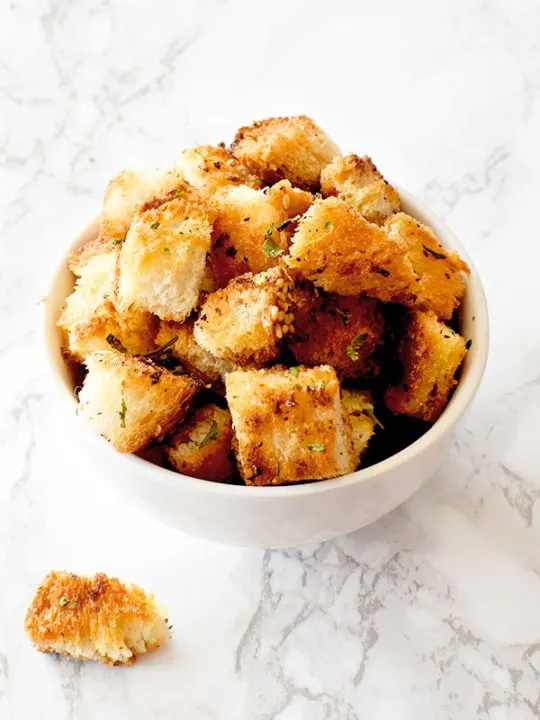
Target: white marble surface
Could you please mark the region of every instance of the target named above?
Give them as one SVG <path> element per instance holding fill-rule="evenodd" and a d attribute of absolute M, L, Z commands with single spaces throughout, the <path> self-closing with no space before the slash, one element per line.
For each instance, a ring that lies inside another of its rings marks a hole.
<path fill-rule="evenodd" d="M 540 717 L 540 331 L 537 311 L 540 246 L 536 221 L 540 174 L 540 6 L 536 0 L 331 2 L 140 1 L 76 0 L 6 0 L 0 4 L 0 226 L 0 718 L 53 718 L 57 720 L 179 718 L 190 720 L 437 720 L 448 719 L 528 720 Z M 196 141 L 228 140 L 237 125 L 272 114 L 310 113 L 348 149 L 370 153 L 389 177 L 431 202 L 467 245 L 485 282 L 492 322 L 491 356 L 483 386 L 442 470 L 407 504 L 373 526 L 335 542 L 283 552 L 261 552 L 221 547 L 190 539 L 158 525 L 125 504 L 78 462 L 78 450 L 50 392 L 39 336 L 40 306 L 51 268 L 76 231 L 96 209 L 107 177 L 124 166 L 161 162 Z M 146 585 L 168 604 L 175 632 L 170 647 L 124 670 L 45 657 L 31 649 L 23 634 L 23 616 L 36 584 L 52 566 L 86 573 L 101 570 Z"/>

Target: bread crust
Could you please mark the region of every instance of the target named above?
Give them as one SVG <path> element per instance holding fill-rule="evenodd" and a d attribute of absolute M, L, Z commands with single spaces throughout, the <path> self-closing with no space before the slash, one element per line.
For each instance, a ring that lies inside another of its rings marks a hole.
<path fill-rule="evenodd" d="M 182 426 L 168 440 L 164 445 L 164 451 L 170 463 L 178 472 L 193 477 L 216 482 L 226 482 L 231 476 L 234 469 L 231 461 L 232 423 L 230 413 L 227 409 L 223 409 L 214 404 L 209 404 L 196 409 Z"/>
<path fill-rule="evenodd" d="M 340 385 L 334 370 L 328 366 L 309 368 L 301 366 L 292 370 L 278 366 L 267 370 L 239 370 L 226 375 L 226 393 L 235 431 L 235 449 L 239 471 L 247 485 L 274 485 L 335 477 L 353 471 L 355 464 L 350 425 L 341 405 Z"/>
<path fill-rule="evenodd" d="M 198 386 L 197 382 L 188 375 L 176 375 L 146 359 L 132 356 L 111 349 L 92 353 L 84 360 L 88 371 L 79 395 L 80 408 L 96 431 L 110 441 L 119 452 L 132 453 L 142 450 L 152 442 L 160 440 L 186 417 Z"/>
<path fill-rule="evenodd" d="M 323 169 L 321 175 L 321 190 L 324 197 L 337 195 L 351 204 L 370 222 L 380 223 L 400 209 L 400 198 L 398 192 L 387 182 L 369 157 L 352 154 L 345 156 L 335 157 L 330 164 Z"/>
<path fill-rule="evenodd" d="M 278 357 L 283 336 L 292 331 L 294 326 L 294 316 L 292 302 L 293 282 L 287 270 L 281 267 L 276 267 L 255 276 L 249 273 L 234 279 L 224 288 L 209 295 L 201 308 L 199 318 L 195 323 L 194 336 L 197 343 L 214 356 L 239 365 L 262 365 Z"/>
<path fill-rule="evenodd" d="M 295 295 L 295 332 L 288 345 L 299 363 L 309 365 L 327 364 L 335 368 L 339 378 L 374 377 L 379 374 L 380 366 L 376 353 L 383 341 L 385 326 L 381 304 L 376 300 L 366 297 L 342 296 L 318 292 L 308 286 L 297 288 Z"/>
<path fill-rule="evenodd" d="M 181 183 L 168 195 L 155 198 L 145 203 L 136 213 L 120 252 L 118 267 L 117 305 L 124 312 L 134 307 L 151 312 L 164 320 L 182 321 L 189 315 L 198 302 L 205 270 L 206 255 L 210 248 L 212 231 L 213 213 L 210 206 L 198 191 L 186 183 Z"/>
<path fill-rule="evenodd" d="M 442 320 L 449 320 L 461 301 L 465 291 L 465 275 L 470 273 L 470 269 L 457 253 L 446 250 L 440 243 L 434 232 L 428 227 L 405 213 L 398 213 L 387 220 L 385 228 L 390 239 L 406 246 L 407 255 L 417 279 L 417 307 L 427 310 L 433 310 Z"/>
<path fill-rule="evenodd" d="M 403 377 L 401 383 L 389 387 L 385 394 L 386 405 L 392 412 L 418 418 L 431 423 L 436 421 L 446 406 L 451 391 L 457 383 L 456 374 L 466 354 L 466 344 L 464 339 L 450 328 L 438 320 L 434 312 L 411 311 L 397 353 L 403 367 Z"/>
<path fill-rule="evenodd" d="M 290 180 L 293 185 L 306 190 L 318 190 L 321 170 L 339 153 L 339 149 L 320 127 L 310 118 L 304 115 L 296 116 L 271 118 L 255 122 L 251 125 L 239 129 L 231 146 L 232 153 L 238 158 L 254 173 L 263 179 L 266 183 L 271 184 L 283 179 Z"/>
<path fill-rule="evenodd" d="M 288 221 L 304 213 L 315 197 L 310 193 L 294 188 L 289 181 L 282 181 L 264 191 L 244 186 L 231 187 L 216 194 L 212 201 L 217 214 L 214 228 L 212 252 L 209 259 L 208 268 L 216 289 L 223 287 L 232 279 L 247 272 L 259 273 L 279 264 L 280 256 L 274 251 L 286 253 L 297 223 Z M 268 242 L 272 242 L 274 252 L 268 250 Z"/>
<path fill-rule="evenodd" d="M 148 595 L 137 585 L 125 585 L 116 578 L 110 578 L 101 572 L 91 578 L 78 576 L 72 573 L 52 571 L 38 588 L 25 619 L 25 629 L 33 645 L 41 652 L 68 656 L 83 660 L 97 660 L 110 665 L 133 664 L 138 656 L 161 646 L 169 637 L 168 619 L 164 608 L 157 603 L 152 595 Z"/>

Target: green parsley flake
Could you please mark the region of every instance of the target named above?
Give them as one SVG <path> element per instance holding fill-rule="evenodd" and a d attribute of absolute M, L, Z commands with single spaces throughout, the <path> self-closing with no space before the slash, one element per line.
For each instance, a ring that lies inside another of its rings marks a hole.
<path fill-rule="evenodd" d="M 179 188 L 175 190 L 173 194 L 173 198 L 176 198 L 180 196 L 181 192 L 181 191 Z"/>
<path fill-rule="evenodd" d="M 126 414 L 127 408 L 124 397 L 122 397 L 121 406 L 119 413 L 121 429 L 126 427 Z"/>
<path fill-rule="evenodd" d="M 373 410 L 373 409 L 369 408 L 364 408 L 362 412 L 369 417 L 374 421 L 375 425 L 377 425 L 383 430 L 384 430 L 384 426 L 376 416 Z"/>
<path fill-rule="evenodd" d="M 297 377 L 299 376 L 299 371 L 297 367 L 291 367 L 289 370 L 289 372 L 292 376 Z"/>
<path fill-rule="evenodd" d="M 253 282 L 257 285 L 262 285 L 268 278 L 268 277 L 266 272 L 262 272 L 260 273 L 259 273 L 253 277 Z"/>
<path fill-rule="evenodd" d="M 332 222 L 328 221 L 325 224 L 325 226 L 328 230 L 333 231 L 335 228 L 334 224 Z"/>
<path fill-rule="evenodd" d="M 117 238 L 113 238 L 112 243 L 113 247 L 115 247 L 122 242 L 122 238 L 116 237 Z"/>
<path fill-rule="evenodd" d="M 159 227 L 160 223 L 156 221 L 151 224 L 150 227 L 152 230 L 156 230 Z"/>
<path fill-rule="evenodd" d="M 207 434 L 204 438 L 199 445 L 199 449 L 202 449 L 208 444 L 212 441 L 218 438 L 219 432 L 217 423 L 214 419 L 211 424 L 210 428 Z"/>
<path fill-rule="evenodd" d="M 62 607 L 65 607 L 69 602 L 69 600 L 64 597 L 61 597 L 59 601 L 59 605 Z"/>
<path fill-rule="evenodd" d="M 267 230 L 265 235 L 265 239 L 263 245 L 263 250 L 264 254 L 268 257 L 277 257 L 283 254 L 284 250 L 273 240 L 272 236 L 274 228 L 273 223 Z"/>
<path fill-rule="evenodd" d="M 168 247 L 165 247 L 164 249 L 164 253 L 170 255 L 171 251 L 172 250 Z"/>
<path fill-rule="evenodd" d="M 359 356 L 358 349 L 362 346 L 366 339 L 369 333 L 364 332 L 356 336 L 346 348 L 346 354 L 353 362 L 357 362 L 359 360 Z"/>
<path fill-rule="evenodd" d="M 325 451 L 325 445 L 321 443 L 316 443 L 314 444 L 308 445 L 308 449 L 313 452 L 317 453 L 321 453 Z"/>

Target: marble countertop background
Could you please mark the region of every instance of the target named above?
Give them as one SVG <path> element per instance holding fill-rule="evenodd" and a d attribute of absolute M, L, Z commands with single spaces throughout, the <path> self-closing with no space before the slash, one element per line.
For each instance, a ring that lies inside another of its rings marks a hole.
<path fill-rule="evenodd" d="M 177 718 L 188 720 L 530 720 L 540 717 L 540 330 L 538 318 L 540 239 L 536 221 L 540 188 L 540 4 L 534 0 L 476 0 L 351 2 L 202 0 L 198 2 L 78 0 L 4 0 L 0 12 L 0 718 L 57 720 Z M 443 468 L 413 499 L 381 521 L 353 535 L 315 547 L 265 552 L 214 546 L 165 529 L 126 504 L 80 463 L 78 448 L 51 392 L 40 340 L 41 307 L 51 270 L 72 238 L 98 207 L 107 178 L 124 167 L 160 163 L 196 142 L 230 140 L 236 127 L 264 116 L 305 112 L 311 115 L 347 149 L 370 154 L 388 177 L 430 202 L 466 244 L 485 282 L 492 324 L 491 354 L 484 383 Z M 111 669 L 37 654 L 23 637 L 23 616 L 37 584 L 51 567 L 82 572 L 105 571 L 150 588 L 168 605 L 175 632 L 170 646 L 129 668 Z"/>

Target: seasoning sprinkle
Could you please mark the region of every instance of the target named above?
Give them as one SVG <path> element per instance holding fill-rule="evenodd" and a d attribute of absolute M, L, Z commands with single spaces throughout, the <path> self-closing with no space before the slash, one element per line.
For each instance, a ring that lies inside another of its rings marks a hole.
<path fill-rule="evenodd" d="M 447 255 L 443 253 L 438 252 L 434 250 L 428 246 L 424 244 L 422 245 L 424 250 L 424 251 L 431 255 L 436 259 L 447 259 Z"/>
<path fill-rule="evenodd" d="M 356 336 L 346 348 L 346 354 L 353 362 L 357 362 L 359 359 L 359 353 L 358 351 L 365 341 L 369 333 L 364 332 Z"/>
<path fill-rule="evenodd" d="M 125 428 L 126 426 L 126 414 L 127 408 L 124 397 L 122 397 L 121 404 L 121 408 L 119 412 L 120 422 L 121 428 Z"/>
<path fill-rule="evenodd" d="M 199 445 L 199 449 L 202 449 L 208 444 L 212 441 L 218 438 L 219 432 L 217 423 L 214 419 L 211 424 L 210 428 L 206 435 L 200 443 Z"/>
<path fill-rule="evenodd" d="M 156 221 L 150 225 L 150 227 L 152 230 L 156 230 L 160 225 L 160 223 Z"/>
<path fill-rule="evenodd" d="M 316 443 L 308 445 L 308 449 L 313 452 L 318 453 L 323 453 L 325 449 L 325 445 L 321 443 Z"/>

